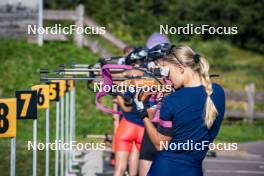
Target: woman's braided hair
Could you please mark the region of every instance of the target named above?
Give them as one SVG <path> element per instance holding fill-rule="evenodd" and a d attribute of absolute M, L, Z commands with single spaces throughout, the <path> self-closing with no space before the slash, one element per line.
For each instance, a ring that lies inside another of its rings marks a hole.
<path fill-rule="evenodd" d="M 198 54 L 194 52 L 191 48 L 185 45 L 181 45 L 177 46 L 173 46 L 170 51 L 169 53 L 164 59 L 168 62 L 175 64 L 181 64 L 190 68 L 194 71 L 198 73 L 200 77 L 202 85 L 205 87 L 205 90 L 207 94 L 206 104 L 205 105 L 204 120 L 205 126 L 209 129 L 211 128 L 214 122 L 216 117 L 218 114 L 217 110 L 211 98 L 212 93 L 213 95 L 212 83 L 209 74 L 209 65 L 206 59 L 202 57 Z"/>

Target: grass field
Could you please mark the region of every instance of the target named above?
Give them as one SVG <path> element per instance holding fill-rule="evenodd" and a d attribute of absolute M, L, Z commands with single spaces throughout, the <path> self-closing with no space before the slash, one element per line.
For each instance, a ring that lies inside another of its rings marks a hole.
<path fill-rule="evenodd" d="M 6 98 L 13 97 L 16 90 L 30 89 L 31 85 L 38 83 L 39 79 L 38 69 L 44 67 L 51 69 L 55 69 L 59 64 L 66 63 L 73 61 L 80 63 L 94 63 L 98 57 L 87 50 L 78 48 L 69 43 L 51 42 L 45 43 L 43 47 L 39 47 L 35 44 L 29 44 L 22 40 L 0 40 L 0 98 Z M 192 46 L 195 50 L 208 58 L 212 66 L 212 72 L 221 74 L 221 77 L 215 80 L 220 83 L 226 88 L 243 90 L 245 85 L 251 82 L 256 84 L 257 91 L 264 91 L 264 81 L 263 83 L 264 71 L 263 64 L 264 60 L 264 56 L 239 49 L 231 46 L 227 43 L 218 40 L 205 42 L 193 40 L 186 43 Z M 85 140 L 86 134 L 102 134 L 107 131 L 112 131 L 111 116 L 96 109 L 94 105 L 95 95 L 87 90 L 85 86 L 85 82 L 77 82 L 77 94 L 76 98 L 77 102 L 77 129 L 76 134 L 78 139 Z M 264 122 L 258 122 L 251 126 L 243 123 L 234 125 L 224 124 L 217 139 L 221 141 L 248 141 L 264 139 Z M 32 121 L 18 121 L 17 132 L 17 176 L 31 174 L 31 152 L 26 150 L 27 145 L 27 141 L 32 139 Z M 4 139 L 0 141 L 0 165 L 1 175 L 8 175 L 9 155 L 9 140 Z M 40 141 L 44 142 L 45 138 L 45 120 L 44 112 L 40 110 L 38 120 L 38 137 Z M 45 152 L 38 152 L 39 161 L 38 166 L 38 171 L 39 175 L 44 175 L 44 159 Z M 51 110 L 51 140 L 54 140 L 55 132 L 55 109 L 53 104 Z M 50 153 L 53 161 L 54 153 Z M 54 163 L 52 161 L 51 168 L 53 170 Z M 112 53 L 120 54 L 117 50 Z M 111 49 L 106 43 L 104 46 Z M 261 109 L 263 109 L 263 105 L 260 105 Z"/>
<path fill-rule="evenodd" d="M 98 56 L 92 54 L 88 51 L 84 49 L 80 49 L 71 44 L 55 42 L 52 42 L 45 44 L 42 49 L 35 44 L 29 44 L 25 41 L 9 40 L 2 40 L 0 43 L 0 69 L 1 73 L 0 80 L 0 97 L 5 98 L 14 97 L 15 90 L 19 90 L 30 89 L 31 86 L 39 82 L 38 68 L 46 67 L 50 69 L 55 69 L 60 64 L 75 61 L 79 63 L 92 63 L 97 60 Z M 95 95 L 88 91 L 84 82 L 77 82 L 77 97 L 76 95 L 77 107 L 77 137 L 83 139 L 86 134 L 95 133 L 102 134 L 106 131 L 111 131 L 111 119 L 108 114 L 103 113 L 95 108 L 94 103 Z M 32 140 L 32 121 L 26 121 L 25 120 L 17 122 L 17 175 L 29 175 L 32 171 L 32 151 L 27 151 L 27 142 Z M 2 171 L 0 175 L 9 175 L 9 172 L 7 168 L 9 165 L 9 140 L 4 139 L 0 141 L 0 168 Z M 38 140 L 44 142 L 45 140 L 45 116 L 43 111 L 38 111 Z M 43 159 L 45 156 L 45 151 L 40 151 L 38 154 L 38 175 L 44 175 L 44 168 L 45 162 Z M 51 112 L 51 132 L 51 141 L 55 141 L 55 105 L 52 103 Z M 54 173 L 54 152 L 51 152 L 51 172 Z"/>

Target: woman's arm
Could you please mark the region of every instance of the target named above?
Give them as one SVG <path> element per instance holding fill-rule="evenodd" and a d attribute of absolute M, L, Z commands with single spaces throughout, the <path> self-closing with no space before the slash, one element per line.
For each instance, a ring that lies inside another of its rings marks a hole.
<path fill-rule="evenodd" d="M 144 118 L 144 121 L 143 119 L 145 126 L 145 128 L 153 144 L 157 150 L 161 150 L 164 149 L 160 147 L 162 147 L 161 142 L 165 143 L 166 142 L 170 142 L 170 141 L 172 137 L 167 136 L 160 134 L 152 123 L 150 119 L 148 118 Z"/>
<path fill-rule="evenodd" d="M 153 120 L 151 119 L 153 119 L 155 114 L 157 110 L 153 108 L 149 108 L 148 110 L 147 108 L 147 111 L 149 119 Z"/>
<path fill-rule="evenodd" d="M 127 106 L 125 105 L 125 101 L 122 97 L 118 95 L 116 98 L 116 99 L 113 100 L 113 102 L 119 105 L 124 112 L 130 112 L 132 110 L 132 106 Z"/>
<path fill-rule="evenodd" d="M 138 76 L 143 76 L 144 73 L 142 71 L 136 70 L 126 70 L 128 71 L 124 71 L 119 73 L 113 73 L 111 74 L 113 78 L 121 78 L 125 77 Z"/>
<path fill-rule="evenodd" d="M 113 114 L 114 123 L 113 121 L 114 129 L 113 131 L 114 133 L 114 136 L 117 129 L 117 127 L 119 123 L 120 117 L 118 114 Z M 118 111 L 118 104 L 117 103 L 113 103 L 113 109 L 114 111 Z"/>

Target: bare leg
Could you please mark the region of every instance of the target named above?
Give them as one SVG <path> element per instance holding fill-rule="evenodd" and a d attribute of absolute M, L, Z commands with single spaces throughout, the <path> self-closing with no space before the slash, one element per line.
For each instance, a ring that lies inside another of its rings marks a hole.
<path fill-rule="evenodd" d="M 129 153 L 125 151 L 117 151 L 115 154 L 115 167 L 114 176 L 123 176 L 126 169 L 127 168 L 127 164 Z"/>
<path fill-rule="evenodd" d="M 132 149 L 129 156 L 129 176 L 136 176 L 138 173 L 139 157 L 139 153 L 136 147 L 135 143 L 133 143 Z"/>
<path fill-rule="evenodd" d="M 139 163 L 139 176 L 146 176 L 149 170 L 152 163 L 152 161 L 146 160 L 140 160 Z"/>
<path fill-rule="evenodd" d="M 114 114 L 113 117 L 114 121 L 113 122 L 113 131 L 112 146 L 112 151 L 115 152 L 114 143 L 115 145 L 115 135 L 119 124 L 120 116 L 116 114 Z M 118 106 L 115 102 L 113 105 L 113 110 L 118 111 Z"/>

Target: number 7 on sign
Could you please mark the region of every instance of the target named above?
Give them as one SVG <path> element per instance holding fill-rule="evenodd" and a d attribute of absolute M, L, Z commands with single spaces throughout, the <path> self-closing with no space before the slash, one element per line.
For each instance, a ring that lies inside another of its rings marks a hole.
<path fill-rule="evenodd" d="M 17 119 L 37 119 L 37 92 L 35 91 L 25 90 L 27 91 L 16 91 L 17 105 Z"/>
<path fill-rule="evenodd" d="M 29 108 L 30 100 L 32 95 L 30 94 L 22 94 L 21 96 L 21 100 L 24 101 L 24 105 L 22 107 L 21 115 L 22 117 L 26 117 L 27 113 L 27 111 Z"/>

